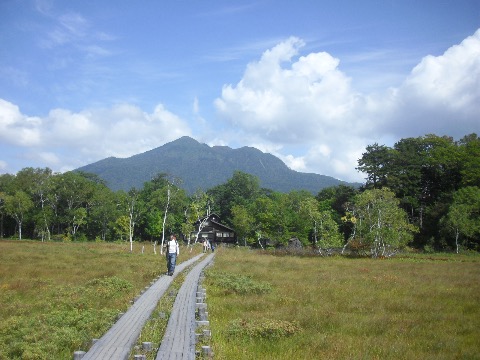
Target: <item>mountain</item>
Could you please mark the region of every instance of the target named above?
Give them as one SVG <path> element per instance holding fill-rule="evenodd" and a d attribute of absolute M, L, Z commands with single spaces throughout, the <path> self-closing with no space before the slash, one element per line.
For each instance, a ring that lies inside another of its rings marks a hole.
<path fill-rule="evenodd" d="M 306 190 L 316 194 L 323 188 L 342 184 L 356 186 L 361 184 L 347 183 L 328 176 L 311 173 L 302 173 L 289 169 L 281 160 L 274 156 L 251 147 L 243 147 L 236 150 L 226 146 L 210 146 L 200 143 L 189 137 L 185 136 L 155 149 L 126 158 L 120 158 L 110 157 L 74 170 L 96 174 L 105 181 L 112 190 L 123 190 L 127 191 L 133 187 L 138 189 L 142 188 L 144 183 L 150 180 L 160 173 L 164 173 L 181 178 L 183 182 L 181 186 L 191 195 L 198 189 L 206 190 L 223 183 L 232 177 L 234 171 L 237 170 L 254 175 L 259 178 L 261 187 L 281 192 L 289 192 L 293 190 Z"/>

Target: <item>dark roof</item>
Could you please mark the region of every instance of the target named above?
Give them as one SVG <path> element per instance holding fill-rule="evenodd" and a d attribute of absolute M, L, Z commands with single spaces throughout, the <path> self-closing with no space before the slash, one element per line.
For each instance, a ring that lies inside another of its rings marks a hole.
<path fill-rule="evenodd" d="M 215 213 L 212 213 L 208 216 L 208 220 L 209 220 L 213 223 L 224 228 L 229 230 L 230 231 L 235 232 L 235 230 L 219 222 L 220 217 Z M 203 221 L 207 217 L 203 217 L 201 220 Z M 198 221 L 194 224 L 196 224 L 200 221 Z"/>
<path fill-rule="evenodd" d="M 233 232 L 234 232 L 234 229 L 231 228 L 225 225 L 220 223 L 213 220 L 209 220 L 213 223 L 220 226 Z"/>

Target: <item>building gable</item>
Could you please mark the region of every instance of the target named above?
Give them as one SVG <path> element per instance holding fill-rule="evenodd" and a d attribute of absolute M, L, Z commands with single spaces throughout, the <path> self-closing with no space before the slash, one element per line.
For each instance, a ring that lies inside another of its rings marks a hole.
<path fill-rule="evenodd" d="M 201 240 L 206 239 L 211 242 L 220 243 L 236 243 L 236 236 L 235 231 L 231 228 L 225 225 L 220 223 L 220 219 L 218 215 L 214 214 L 210 214 L 203 227 L 198 235 L 198 241 L 203 241 Z M 205 218 L 195 223 L 195 233 L 192 233 L 194 239 L 199 229 L 200 224 Z"/>

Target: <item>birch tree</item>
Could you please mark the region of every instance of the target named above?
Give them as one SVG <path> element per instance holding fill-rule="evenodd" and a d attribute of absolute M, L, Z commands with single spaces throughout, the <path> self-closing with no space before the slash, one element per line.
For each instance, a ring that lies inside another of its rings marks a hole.
<path fill-rule="evenodd" d="M 4 228 L 3 223 L 4 225 L 4 214 L 6 213 L 5 206 L 5 199 L 6 195 L 4 192 L 0 191 L 0 238 L 3 238 Z"/>
<path fill-rule="evenodd" d="M 318 220 L 320 217 L 320 213 L 318 209 L 318 204 L 316 200 L 312 198 L 307 198 L 302 202 L 300 210 L 313 224 L 313 226 L 314 246 L 316 247 L 318 242 Z"/>
<path fill-rule="evenodd" d="M 470 248 L 477 248 L 480 244 L 478 239 L 480 234 L 480 188 L 474 186 L 470 186 L 461 189 L 454 193 L 453 202 L 449 208 L 448 213 L 441 219 L 441 225 L 451 230 L 454 235 L 456 253 L 459 253 L 460 246 L 465 244 L 468 248 L 468 240 L 472 241 Z"/>
<path fill-rule="evenodd" d="M 40 235 L 42 243 L 46 239 L 51 240 L 50 223 L 52 216 L 52 212 L 48 205 L 48 196 L 51 192 L 53 175 L 51 169 L 47 168 L 43 169 L 39 168 L 24 168 L 16 174 L 16 182 L 20 184 L 21 188 L 29 193 L 32 197 L 35 206 L 40 208 L 35 217 L 36 230 Z"/>
<path fill-rule="evenodd" d="M 334 220 L 330 211 L 319 211 L 319 203 L 313 198 L 308 198 L 303 200 L 301 207 L 301 212 L 313 223 L 314 246 L 320 249 L 325 249 L 334 247 L 338 247 L 342 245 L 342 238 L 337 224 Z"/>
<path fill-rule="evenodd" d="M 133 252 L 133 240 L 135 227 L 140 216 L 141 204 L 140 205 L 139 192 L 133 187 L 128 193 L 122 192 L 118 192 L 121 199 L 121 204 L 125 213 L 125 216 L 128 221 L 128 239 L 130 243 L 130 252 Z"/>
<path fill-rule="evenodd" d="M 28 194 L 21 190 L 17 190 L 13 195 L 7 195 L 4 197 L 5 201 L 5 206 L 6 212 L 14 218 L 16 222 L 18 227 L 19 237 L 20 241 L 22 238 L 22 226 L 25 218 L 28 212 L 34 205 Z"/>
<path fill-rule="evenodd" d="M 189 218 L 187 221 L 198 224 L 198 227 L 196 232 L 195 239 L 194 243 L 197 243 L 199 235 L 207 223 L 209 217 L 211 213 L 211 206 L 209 197 L 204 191 L 198 190 L 194 195 L 190 204 Z M 188 238 L 188 245 L 190 245 L 190 235 Z"/>
<path fill-rule="evenodd" d="M 370 252 L 372 257 L 388 257 L 394 255 L 398 248 L 402 248 L 413 239 L 413 233 L 419 230 L 408 222 L 408 217 L 404 210 L 399 207 L 399 201 L 395 196 L 388 188 L 377 189 L 368 190 L 356 196 L 354 200 L 355 226 L 355 232 L 364 242 L 370 246 Z"/>
<path fill-rule="evenodd" d="M 175 227 L 175 216 L 171 214 L 177 209 L 182 207 L 178 203 L 182 201 L 182 196 L 178 196 L 185 193 L 179 187 L 180 179 L 174 177 L 170 177 L 164 173 L 160 173 L 149 182 L 145 184 L 144 188 L 141 193 L 141 198 L 145 203 L 145 208 L 147 215 L 148 232 L 156 238 L 153 245 L 155 255 L 159 237 L 161 234 L 161 242 L 160 253 L 163 254 L 163 249 L 166 238 L 166 231 Z"/>

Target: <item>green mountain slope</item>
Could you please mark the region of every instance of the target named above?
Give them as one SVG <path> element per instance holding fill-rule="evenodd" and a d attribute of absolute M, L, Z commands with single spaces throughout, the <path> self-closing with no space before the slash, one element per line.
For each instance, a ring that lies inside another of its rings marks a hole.
<path fill-rule="evenodd" d="M 340 184 L 357 186 L 360 184 L 350 184 L 328 176 L 310 173 L 302 173 L 289 169 L 279 158 L 251 147 L 243 147 L 235 150 L 225 146 L 216 146 L 210 147 L 189 137 L 183 137 L 155 149 L 127 158 L 118 158 L 110 157 L 75 170 L 98 174 L 113 191 L 122 189 L 127 191 L 133 187 L 140 188 L 159 173 L 165 173 L 181 178 L 183 182 L 182 187 L 191 194 L 198 189 L 206 190 L 225 182 L 232 177 L 234 171 L 237 170 L 257 176 L 262 187 L 282 192 L 288 192 L 294 190 L 306 190 L 315 194 L 323 188 Z"/>

